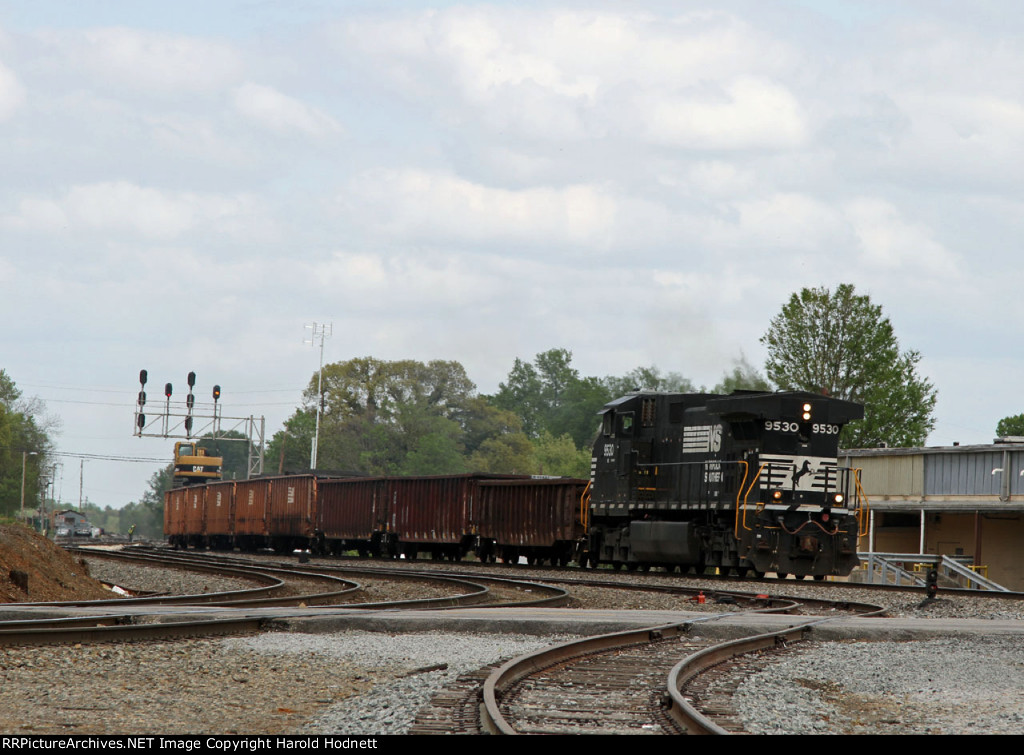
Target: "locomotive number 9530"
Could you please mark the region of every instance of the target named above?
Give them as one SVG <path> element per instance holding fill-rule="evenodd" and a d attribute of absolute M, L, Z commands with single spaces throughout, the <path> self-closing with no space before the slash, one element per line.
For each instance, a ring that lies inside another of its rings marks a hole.
<path fill-rule="evenodd" d="M 794 422 L 777 421 L 766 421 L 764 425 L 766 431 L 786 432 L 795 433 L 799 431 L 799 424 Z M 813 423 L 812 428 L 812 434 L 838 435 L 841 429 L 838 425 L 819 423 Z"/>

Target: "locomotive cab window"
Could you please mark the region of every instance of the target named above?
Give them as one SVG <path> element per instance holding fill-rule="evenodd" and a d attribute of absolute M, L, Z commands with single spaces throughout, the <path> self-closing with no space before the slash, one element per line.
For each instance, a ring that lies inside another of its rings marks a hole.
<path fill-rule="evenodd" d="M 619 430 L 624 435 L 632 435 L 634 420 L 634 412 L 619 414 Z"/>
<path fill-rule="evenodd" d="M 602 435 L 609 437 L 614 434 L 615 424 L 615 419 L 614 412 L 608 411 L 603 414 L 602 421 Z"/>

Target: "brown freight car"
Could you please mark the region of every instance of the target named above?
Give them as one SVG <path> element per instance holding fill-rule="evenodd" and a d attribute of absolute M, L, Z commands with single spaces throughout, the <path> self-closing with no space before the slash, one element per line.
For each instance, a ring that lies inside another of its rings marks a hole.
<path fill-rule="evenodd" d="M 234 492 L 236 483 L 232 481 L 209 483 L 205 487 L 205 544 L 211 548 L 219 550 L 229 549 L 233 548 L 234 528 Z"/>
<path fill-rule="evenodd" d="M 576 545 L 585 534 L 582 518 L 581 500 L 587 485 L 586 480 L 567 478 L 538 478 L 523 480 L 479 480 L 478 528 L 479 536 L 478 555 L 482 561 L 494 561 L 497 557 L 510 564 L 524 556 L 530 564 L 546 561 L 564 566 L 573 558 Z"/>
<path fill-rule="evenodd" d="M 165 530 L 174 546 L 252 549 L 271 547 L 279 551 L 310 547 L 325 554 L 354 550 L 365 556 L 415 558 L 422 555 L 456 560 L 475 550 L 482 559 L 514 561 L 523 556 L 532 562 L 544 560 L 565 564 L 582 534 L 578 502 L 586 483 L 582 480 L 469 474 L 450 476 L 350 478 L 326 479 L 310 475 L 271 477 L 182 488 L 166 495 Z"/>
<path fill-rule="evenodd" d="M 317 478 L 311 474 L 298 476 L 269 478 L 268 501 L 266 514 L 268 539 L 266 544 L 280 554 L 298 548 L 308 548 L 314 532 L 317 487 Z"/>
<path fill-rule="evenodd" d="M 388 540 L 385 534 L 385 524 L 387 516 L 388 488 L 387 479 L 382 477 L 320 480 L 317 487 L 316 536 L 316 549 L 321 553 L 339 554 L 347 550 L 356 550 L 362 556 L 374 555 L 378 557 L 393 554 L 388 552 Z"/>
<path fill-rule="evenodd" d="M 269 545 L 270 535 L 267 517 L 270 494 L 271 478 L 259 478 L 236 482 L 234 500 L 234 540 L 236 545 L 243 550 L 252 550 Z"/>
<path fill-rule="evenodd" d="M 189 534 L 186 528 L 185 512 L 188 492 L 191 488 L 179 488 L 168 491 L 165 495 L 164 510 L 164 522 L 163 529 L 170 545 L 176 548 L 182 548 L 187 547 Z M 194 534 L 201 535 L 201 529 Z"/>
<path fill-rule="evenodd" d="M 474 475 L 406 477 L 386 477 L 387 495 L 387 511 L 384 537 L 391 552 L 399 552 L 407 558 L 414 558 L 423 552 L 434 558 L 460 559 L 475 545 L 474 509 L 478 478 Z"/>

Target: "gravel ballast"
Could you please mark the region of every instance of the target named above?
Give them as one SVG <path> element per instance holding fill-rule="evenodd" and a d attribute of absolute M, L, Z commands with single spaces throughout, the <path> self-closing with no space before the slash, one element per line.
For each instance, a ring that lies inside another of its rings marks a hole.
<path fill-rule="evenodd" d="M 0 730 L 7 734 L 293 734 L 305 733 L 396 734 L 407 732 L 418 710 L 436 693 L 462 673 L 554 643 L 557 638 L 431 633 L 405 635 L 359 632 L 314 635 L 271 633 L 239 638 L 53 647 L 0 648 Z"/>
<path fill-rule="evenodd" d="M 1024 734 L 1024 637 L 947 638 L 914 642 L 869 642 L 818 643 L 795 649 L 746 679 L 737 691 L 734 702 L 748 732 L 762 734 L 804 734 L 823 733 L 846 734 Z"/>
<path fill-rule="evenodd" d="M 420 707 L 458 675 L 565 639 L 552 637 L 437 633 L 394 635 L 383 632 L 346 631 L 329 634 L 270 633 L 252 637 L 129 644 L 0 649 L 0 729 L 6 733 L 65 734 L 280 733 L 399 734 L 407 731 Z M 914 642 L 842 642 L 811 644 L 774 659 L 740 686 L 737 706 L 749 731 L 760 733 L 1024 733 L 1024 638 L 964 637 Z M 882 593 L 856 590 L 840 593 L 845 599 L 886 604 L 892 615 L 919 618 L 979 618 L 1024 621 L 1019 602 L 952 594 L 921 608 L 921 592 Z M 111 579 L 141 590 L 183 592 L 225 589 L 218 578 L 172 570 L 144 570 L 126 565 L 124 577 Z M 644 597 L 597 589 L 579 596 L 581 608 L 665 608 L 663 596 Z M 828 584 L 785 583 L 772 593 L 836 598 Z M 764 590 L 749 583 L 708 582 L 707 589 Z M 647 575 L 635 581 L 680 584 L 676 578 Z M 637 574 L 598 574 L 613 581 L 632 582 Z M 542 582 L 546 574 L 530 570 L 518 576 Z"/>
<path fill-rule="evenodd" d="M 312 734 L 401 734 L 407 732 L 419 709 L 460 674 L 566 639 L 551 637 L 433 633 L 402 635 L 350 631 L 333 634 L 265 634 L 252 637 L 111 645 L 0 649 L 0 730 L 14 734 Z M 757 733 L 1024 733 L 1024 639 L 1017 637 L 943 639 L 916 643 L 852 642 L 814 644 L 774 660 L 742 683 L 735 703 L 748 730 Z"/>

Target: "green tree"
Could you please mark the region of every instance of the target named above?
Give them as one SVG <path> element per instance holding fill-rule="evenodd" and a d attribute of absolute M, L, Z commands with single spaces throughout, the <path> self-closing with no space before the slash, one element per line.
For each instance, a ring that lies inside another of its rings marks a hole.
<path fill-rule="evenodd" d="M 499 383 L 499 390 L 491 399 L 494 405 L 501 409 L 513 412 L 520 418 L 524 432 L 529 436 L 534 437 L 539 434 L 543 426 L 545 413 L 548 408 L 545 403 L 544 395 L 545 391 L 539 372 L 534 365 L 517 357 L 505 383 Z"/>
<path fill-rule="evenodd" d="M 370 358 L 360 358 L 324 366 L 322 393 L 317 393 L 317 376 L 313 376 L 304 396 L 306 402 L 300 422 L 299 412 L 285 434 L 276 435 L 274 440 L 286 445 L 290 434 L 297 436 L 302 432 L 308 467 L 309 444 L 305 438 L 311 438 L 317 402 L 321 405 L 321 425 L 317 467 L 324 470 L 381 474 L 395 474 L 414 469 L 421 474 L 441 474 L 463 470 L 462 436 L 467 404 L 474 398 L 475 387 L 460 363 L 437 360 L 425 363 L 412 360 L 386 361 Z M 281 453 L 272 441 L 272 453 Z"/>
<path fill-rule="evenodd" d="M 485 440 L 469 459 L 469 468 L 475 472 L 502 474 L 534 474 L 537 467 L 533 444 L 524 432 L 518 432 L 494 436 Z"/>
<path fill-rule="evenodd" d="M 198 442 L 198 446 L 206 449 L 209 454 L 222 457 L 222 475 L 225 480 L 243 480 L 248 478 L 249 458 L 248 438 L 240 432 L 233 430 L 222 433 L 221 438 L 215 440 L 206 436 Z"/>
<path fill-rule="evenodd" d="M 791 296 L 760 341 L 768 348 L 767 376 L 780 390 L 805 390 L 865 404 L 865 419 L 846 426 L 840 439 L 844 447 L 871 447 L 883 444 L 902 447 L 922 445 L 933 427 L 936 392 L 930 381 L 918 374 L 919 352 L 901 351 L 891 323 L 867 295 L 857 295 L 852 285 L 842 284 L 833 293 L 826 288 L 804 289 Z"/>
<path fill-rule="evenodd" d="M 1024 436 L 1024 414 L 1005 417 L 998 422 L 996 429 L 997 437 Z"/>
<path fill-rule="evenodd" d="M 499 390 L 491 399 L 495 406 L 514 413 L 521 418 L 523 430 L 532 440 L 547 432 L 556 437 L 567 433 L 577 445 L 588 445 L 593 440 L 598 423 L 596 413 L 612 397 L 607 387 L 597 378 L 581 378 L 578 371 L 571 365 L 572 353 L 566 349 L 551 349 L 536 355 L 532 364 L 517 358 L 507 380 L 499 385 Z"/>
<path fill-rule="evenodd" d="M 565 434 L 557 438 L 545 431 L 540 437 L 532 441 L 537 466 L 535 470 L 535 474 L 584 478 L 588 476 L 591 462 L 591 452 L 588 448 L 579 449 L 569 435 Z"/>
<path fill-rule="evenodd" d="M 154 473 L 150 478 L 147 489 L 138 503 L 131 503 L 121 509 L 119 519 L 119 531 L 126 534 L 130 526 L 135 523 L 137 535 L 152 538 L 161 538 L 163 534 L 164 510 L 164 496 L 172 488 L 174 467 L 173 462 Z"/>
<path fill-rule="evenodd" d="M 25 484 L 25 508 L 35 508 L 41 500 L 43 470 L 50 467 L 49 456 L 52 451 L 50 433 L 56 430 L 57 421 L 46 416 L 45 407 L 37 399 L 24 399 L 13 381 L 4 370 L 0 370 L 0 515 L 12 515 L 20 509 L 21 503 L 23 472 Z"/>

